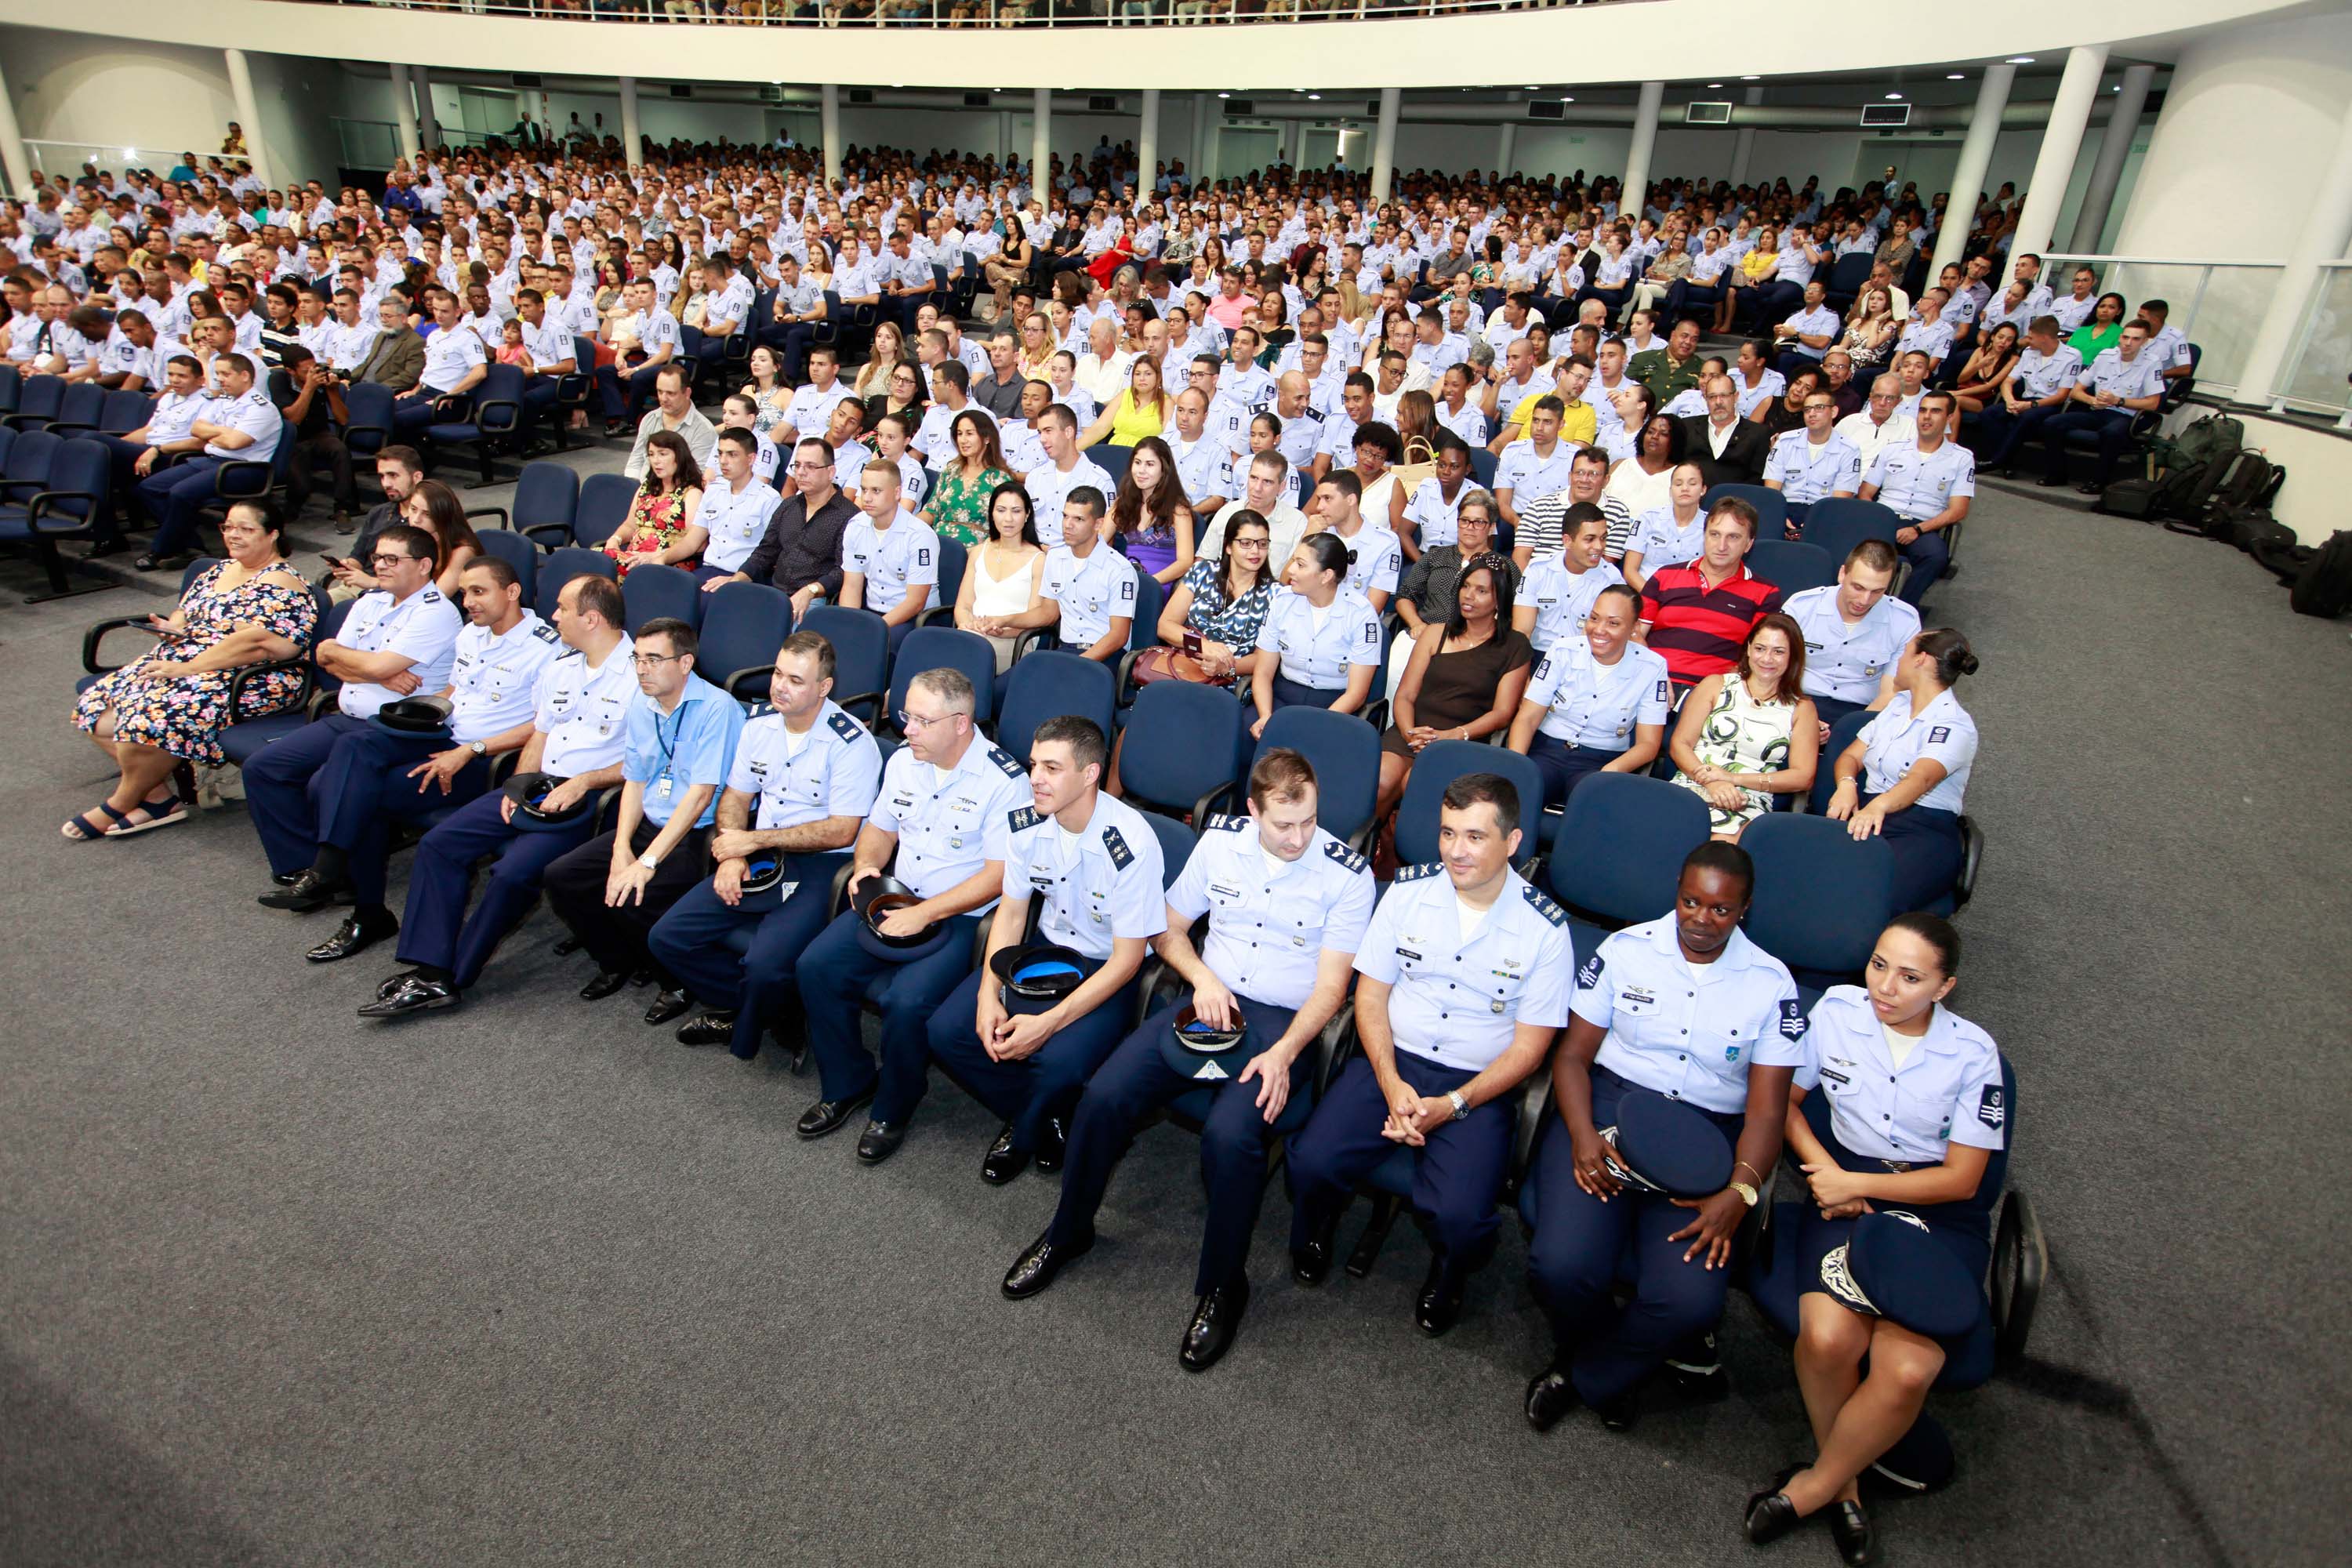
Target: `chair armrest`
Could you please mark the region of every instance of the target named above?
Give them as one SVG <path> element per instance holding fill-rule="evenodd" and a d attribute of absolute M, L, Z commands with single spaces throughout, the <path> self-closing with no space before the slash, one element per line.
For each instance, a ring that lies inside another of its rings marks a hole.
<path fill-rule="evenodd" d="M 1016 639 L 1012 662 L 1015 664 L 1033 648 L 1043 646 L 1051 650 L 1059 647 L 1058 637 L 1053 628 L 1036 627 L 1024 631 Z"/>
<path fill-rule="evenodd" d="M 866 709 L 869 727 L 878 726 L 887 704 L 887 692 L 877 690 L 835 699 L 836 705 L 845 710 L 862 708 Z M 759 673 L 767 673 L 763 666 Z"/>
<path fill-rule="evenodd" d="M 87 629 L 82 644 L 81 661 L 85 673 L 96 675 L 110 673 L 123 667 L 120 665 L 102 665 L 98 661 L 100 645 L 107 635 L 119 630 L 136 630 L 150 636 L 160 637 L 144 615 L 100 621 Z"/>
<path fill-rule="evenodd" d="M 245 690 L 248 684 L 259 676 L 290 670 L 299 671 L 303 679 L 295 700 L 289 707 L 301 707 L 310 704 L 318 694 L 316 665 L 307 656 L 287 660 L 272 660 L 237 667 L 232 671 L 226 700 L 226 705 L 233 723 L 241 718 L 260 716 L 244 714 L 241 710 Z"/>
<path fill-rule="evenodd" d="M 272 462 L 230 459 L 215 471 L 214 495 L 216 500 L 228 501 L 262 499 L 269 493 L 275 479 Z"/>
<path fill-rule="evenodd" d="M 498 517 L 499 528 L 512 531 L 508 510 L 501 507 L 482 507 L 465 510 L 463 515 L 469 522 L 476 518 L 492 516 Z"/>
<path fill-rule="evenodd" d="M 87 422 L 69 422 L 51 420 L 45 428 L 50 433 L 64 436 L 68 434 L 95 433 L 98 428 L 97 424 Z"/>
<path fill-rule="evenodd" d="M 26 506 L 26 521 L 29 532 L 37 537 L 46 532 L 61 537 L 70 537 L 90 530 L 97 520 L 97 500 L 87 492 L 72 491 L 43 491 L 35 495 Z M 66 526 L 49 530 L 40 527 L 43 516 L 69 501 L 84 501 L 91 503 L 91 517 L 77 521 L 68 520 Z"/>
<path fill-rule="evenodd" d="M 573 526 L 570 523 L 541 523 L 515 530 L 542 551 L 550 553 L 574 542 Z M 543 534 L 556 535 L 556 542 L 551 543 L 540 536 Z"/>
<path fill-rule="evenodd" d="M 1514 1129 L 1505 1193 L 1514 1196 L 1528 1170 L 1542 1125 L 1542 1120 L 1551 1103 L 1552 1087 L 1550 1068 L 1548 1058 L 1521 1084 L 1514 1111 Z"/>

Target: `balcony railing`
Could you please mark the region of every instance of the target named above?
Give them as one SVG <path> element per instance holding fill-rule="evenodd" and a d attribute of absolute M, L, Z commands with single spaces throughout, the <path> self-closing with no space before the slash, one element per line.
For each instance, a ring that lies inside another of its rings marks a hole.
<path fill-rule="evenodd" d="M 1640 0 L 308 0 L 317 4 L 368 4 L 410 9 L 529 16 L 548 20 L 831 27 L 919 26 L 931 27 L 1181 26 L 1411 18 L 1594 4 L 1633 4 Z"/>

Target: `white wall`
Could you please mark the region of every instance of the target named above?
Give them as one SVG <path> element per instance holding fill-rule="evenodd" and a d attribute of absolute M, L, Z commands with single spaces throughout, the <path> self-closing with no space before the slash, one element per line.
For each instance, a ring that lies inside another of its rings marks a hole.
<path fill-rule="evenodd" d="M 2294 238 L 2294 226 L 2331 162 L 2346 106 L 2352 103 L 2352 15 L 2340 11 L 2305 20 L 2221 30 L 2189 46 L 2180 56 L 2115 246 L 2119 253 L 2214 258 L 2282 259 Z"/>
<path fill-rule="evenodd" d="M 142 161 L 167 169 L 182 151 L 216 152 L 229 120 L 238 119 L 221 50 L 169 44 L 124 41 L 12 26 L 0 29 L 0 47 L 22 132 L 28 141 L 89 139 L 102 146 L 139 149 Z"/>

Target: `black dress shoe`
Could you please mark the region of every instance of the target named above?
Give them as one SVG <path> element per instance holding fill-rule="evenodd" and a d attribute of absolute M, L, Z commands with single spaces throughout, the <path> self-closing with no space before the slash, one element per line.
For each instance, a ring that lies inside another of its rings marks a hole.
<path fill-rule="evenodd" d="M 627 973 L 620 971 L 601 970 L 578 992 L 582 999 L 592 1001 L 601 1000 L 614 994 L 626 986 L 628 980 Z"/>
<path fill-rule="evenodd" d="M 1434 1337 L 1443 1335 L 1457 1323 L 1463 1308 L 1463 1283 L 1443 1256 L 1433 1258 L 1415 1302 L 1414 1321 L 1423 1333 Z"/>
<path fill-rule="evenodd" d="M 1593 1407 L 1604 1428 L 1616 1433 L 1629 1432 L 1636 1423 L 1640 1408 L 1638 1392 L 1628 1392 L 1611 1401 L 1596 1402 Z"/>
<path fill-rule="evenodd" d="M 382 941 L 396 935 L 399 929 L 397 919 L 387 915 L 369 919 L 355 912 L 346 917 L 333 935 L 324 942 L 308 950 L 305 956 L 308 961 L 320 963 L 336 962 L 351 957 Z"/>
<path fill-rule="evenodd" d="M 2078 493 L 2087 496 L 2096 497 L 2103 494 L 2105 487 L 2095 482 L 2085 482 L 2075 487 Z"/>
<path fill-rule="evenodd" d="M 859 1163 L 869 1165 L 879 1164 L 897 1152 L 905 1139 L 907 1130 L 903 1124 L 896 1125 L 870 1120 L 860 1135 L 856 1147 L 856 1156 Z"/>
<path fill-rule="evenodd" d="M 1052 1116 L 1046 1119 L 1039 1135 L 1038 1145 L 1034 1156 L 1035 1167 L 1041 1172 L 1050 1173 L 1058 1172 L 1065 1163 L 1067 1144 L 1067 1125 L 1065 1117 Z"/>
<path fill-rule="evenodd" d="M 1032 1153 L 1013 1148 L 1013 1127 L 1008 1122 L 992 1144 L 983 1160 L 981 1173 L 983 1180 L 992 1184 L 1003 1184 L 1017 1177 L 1031 1163 Z"/>
<path fill-rule="evenodd" d="M 2061 488 L 2068 482 L 2063 476 L 2054 476 L 2045 475 L 2037 480 L 2037 485 L 2041 488 Z"/>
<path fill-rule="evenodd" d="M 271 880 L 274 885 L 280 888 L 289 888 L 307 874 L 307 870 L 272 874 Z"/>
<path fill-rule="evenodd" d="M 633 972 L 629 977 L 629 984 L 641 988 L 654 984 L 657 977 L 656 971 L 650 968 L 643 968 Z"/>
<path fill-rule="evenodd" d="M 1037 1237 L 1014 1262 L 1002 1281 L 1003 1295 L 1013 1300 L 1024 1300 L 1039 1294 L 1048 1287 L 1065 1266 L 1090 1250 L 1095 1243 L 1091 1236 L 1082 1243 L 1064 1246 L 1053 1243 L 1050 1230 Z"/>
<path fill-rule="evenodd" d="M 387 1018 L 404 1016 L 411 1013 L 451 1007 L 462 1003 L 462 995 L 447 982 L 429 979 L 412 973 L 403 977 L 390 995 L 357 1010 L 362 1017 Z"/>
<path fill-rule="evenodd" d="M 664 990 L 659 992 L 644 1015 L 644 1021 L 648 1026 L 666 1024 L 678 1017 L 688 1010 L 690 1003 L 684 990 Z"/>
<path fill-rule="evenodd" d="M 735 1017 L 733 1013 L 714 1011 L 702 1014 L 680 1026 L 676 1033 L 677 1041 L 683 1046 L 698 1047 L 728 1043 L 733 1038 Z M 647 1016 L 648 1022 L 656 1022 L 649 1012 Z"/>
<path fill-rule="evenodd" d="M 349 890 L 321 876 L 313 868 L 305 868 L 278 891 L 257 897 L 257 901 L 262 907 L 299 913 L 314 912 L 338 901 L 349 901 Z"/>
<path fill-rule="evenodd" d="M 580 949 L 581 943 L 576 936 L 568 934 L 553 942 L 551 950 L 555 956 L 569 956 Z"/>
<path fill-rule="evenodd" d="M 1179 1348 L 1179 1365 L 1190 1372 L 1206 1372 L 1230 1350 L 1249 1300 L 1250 1288 L 1245 1277 L 1199 1298 Z"/>
<path fill-rule="evenodd" d="M 1291 1252 L 1294 1280 L 1303 1286 L 1318 1286 L 1328 1278 L 1335 1260 L 1338 1215 L 1334 1215 L 1304 1243 L 1294 1244 Z"/>
<path fill-rule="evenodd" d="M 1538 1431 L 1548 1431 L 1574 1408 L 1580 1399 L 1569 1373 L 1559 1363 L 1555 1363 L 1531 1380 L 1527 1388 L 1523 1411 L 1528 1424 Z"/>
<path fill-rule="evenodd" d="M 816 1101 L 803 1112 L 796 1124 L 796 1134 L 804 1141 L 825 1136 L 839 1129 L 857 1110 L 871 1103 L 875 1094 L 875 1089 L 870 1087 L 860 1093 L 839 1100 Z"/>
<path fill-rule="evenodd" d="M 1832 1504 L 1828 1512 L 1828 1521 L 1833 1542 L 1843 1562 L 1851 1568 L 1863 1568 L 1874 1560 L 1874 1529 L 1867 1513 L 1859 1501 L 1841 1501 Z"/>
<path fill-rule="evenodd" d="M 1802 1521 L 1782 1489 L 1804 1467 L 1791 1464 L 1778 1473 L 1766 1489 L 1749 1494 L 1743 1515 L 1745 1532 L 1752 1544 L 1762 1545 L 1780 1538 L 1794 1529 Z"/>
<path fill-rule="evenodd" d="M 410 968 L 398 973 L 381 982 L 375 992 L 377 1001 L 388 1000 L 410 979 L 419 977 L 419 971 Z"/>
<path fill-rule="evenodd" d="M 1687 1340 L 1668 1352 L 1664 1364 L 1678 1388 L 1686 1396 L 1697 1402 L 1718 1403 L 1730 1397 L 1729 1379 L 1721 1365 L 1716 1335 L 1710 1331 Z"/>

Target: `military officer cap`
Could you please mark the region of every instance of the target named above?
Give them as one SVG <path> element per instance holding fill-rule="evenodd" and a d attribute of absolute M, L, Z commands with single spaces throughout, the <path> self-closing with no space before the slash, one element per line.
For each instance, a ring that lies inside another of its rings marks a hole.
<path fill-rule="evenodd" d="M 746 867 L 741 879 L 739 910 L 752 912 L 777 910 L 796 889 L 799 882 L 788 879 L 787 858 L 782 851 L 770 848 L 756 850 L 746 858 Z"/>
<path fill-rule="evenodd" d="M 1203 1082 L 1217 1082 L 1236 1077 L 1257 1048 L 1249 1038 L 1245 1022 L 1238 1021 L 1232 1028 L 1222 1028 L 1199 1016 L 1194 1004 L 1188 1002 L 1177 1010 L 1160 1041 L 1161 1055 L 1169 1067 L 1183 1076 Z"/>
<path fill-rule="evenodd" d="M 990 960 L 992 971 L 1003 984 L 1003 1003 L 1010 1012 L 1023 1013 L 1042 1012 L 1076 990 L 1086 979 L 1085 957 L 1071 948 L 1054 943 L 1033 943 L 1002 948 Z"/>
<path fill-rule="evenodd" d="M 1983 1289 L 1955 1252 L 1935 1237 L 1923 1219 L 1904 1210 L 1885 1210 L 1860 1217 L 1847 1242 L 1825 1255 L 1821 1267 L 1822 1284 L 1834 1298 L 1855 1310 L 1884 1317 L 1916 1332 L 1940 1341 L 1959 1338 L 1974 1328 L 1986 1308 Z"/>
<path fill-rule="evenodd" d="M 403 699 L 383 705 L 373 717 L 373 721 L 382 728 L 407 736 L 450 738 L 449 726 L 451 705 L 447 700 L 436 696 L 421 696 Z"/>
<path fill-rule="evenodd" d="M 1614 1130 L 1616 1155 L 1611 1163 L 1636 1187 L 1682 1198 L 1704 1197 L 1724 1190 L 1733 1173 L 1734 1152 L 1730 1142 L 1717 1124 L 1690 1104 L 1645 1089 L 1629 1089 L 1620 1100 Z"/>
<path fill-rule="evenodd" d="M 949 921 L 937 921 L 909 937 L 889 937 L 876 928 L 878 921 L 894 910 L 922 901 L 913 889 L 895 878 L 878 875 L 866 879 L 853 896 L 852 906 L 859 917 L 854 930 L 860 945 L 871 955 L 894 963 L 910 962 L 937 952 L 948 941 L 952 929 Z"/>
<path fill-rule="evenodd" d="M 542 805 L 547 795 L 565 780 L 541 772 L 520 773 L 509 780 L 502 792 L 515 804 L 509 825 L 520 831 L 552 831 L 576 823 L 593 808 L 593 800 L 588 795 L 560 811 L 551 811 Z"/>

